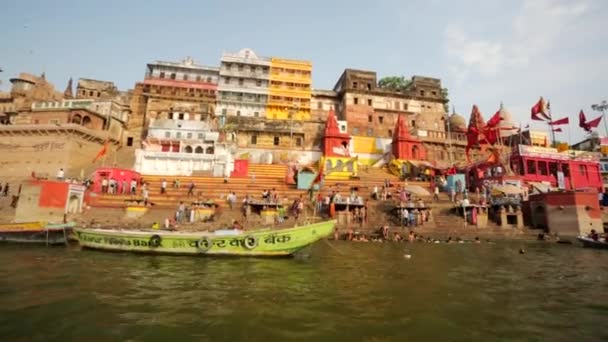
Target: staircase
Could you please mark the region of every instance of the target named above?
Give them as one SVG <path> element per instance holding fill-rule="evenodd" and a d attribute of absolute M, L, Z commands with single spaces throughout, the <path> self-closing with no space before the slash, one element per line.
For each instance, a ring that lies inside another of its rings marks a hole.
<path fill-rule="evenodd" d="M 299 190 L 293 185 L 285 184 L 286 165 L 258 165 L 254 164 L 250 168 L 250 175 L 255 174 L 255 178 L 230 178 L 226 184 L 222 178 L 203 175 L 191 176 L 172 176 L 142 175 L 143 179 L 148 184 L 149 198 L 155 208 L 174 208 L 178 206 L 179 202 L 190 203 L 194 201 L 210 199 L 215 201 L 221 206 L 227 206 L 225 199 L 230 192 L 235 192 L 238 202 L 248 195 L 256 198 L 260 198 L 264 190 L 276 189 L 281 199 L 287 199 L 288 202 L 307 192 L 303 190 Z M 140 186 L 137 195 L 123 194 L 95 194 L 91 196 L 89 205 L 96 207 L 108 207 L 121 208 L 127 205 L 126 200 L 141 199 Z M 161 185 L 164 178 L 167 182 L 166 194 L 160 194 Z M 194 195 L 188 196 L 188 189 L 191 182 L 195 183 Z M 176 179 L 180 181 L 180 188 L 175 188 L 172 184 Z"/>

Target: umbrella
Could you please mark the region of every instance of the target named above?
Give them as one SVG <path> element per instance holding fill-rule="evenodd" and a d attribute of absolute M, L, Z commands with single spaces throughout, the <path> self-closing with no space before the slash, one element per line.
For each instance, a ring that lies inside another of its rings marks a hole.
<path fill-rule="evenodd" d="M 521 194 L 524 192 L 521 188 L 511 184 L 507 184 L 503 185 L 498 185 L 493 187 L 492 190 L 493 193 L 502 193 L 508 195 L 514 195 Z"/>
<path fill-rule="evenodd" d="M 404 188 L 404 190 L 413 194 L 420 196 L 430 196 L 431 194 L 429 191 L 422 187 L 417 185 L 406 185 Z"/>

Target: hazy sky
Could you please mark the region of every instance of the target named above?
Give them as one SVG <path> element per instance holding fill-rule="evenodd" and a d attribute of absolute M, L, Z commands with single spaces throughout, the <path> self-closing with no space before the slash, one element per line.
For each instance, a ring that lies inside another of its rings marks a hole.
<path fill-rule="evenodd" d="M 550 100 L 554 118 L 570 116 L 572 124 L 570 129 L 573 141 L 584 136 L 575 119 L 580 108 L 593 117 L 590 105 L 608 97 L 605 84 L 608 79 L 607 36 L 607 0 L 511 0 L 410 1 L 402 0 L 298 1 L 280 0 L 258 1 L 215 0 L 181 1 L 114 1 L 49 1 L 7 0 L 0 5 L 0 73 L 1 89 L 7 91 L 10 79 L 22 71 L 44 73 L 62 92 L 69 77 L 82 77 L 113 81 L 122 89 L 132 88 L 135 82 L 144 78 L 145 63 L 157 60 L 178 61 L 189 55 L 202 64 L 218 66 L 222 51 L 235 52 L 245 47 L 251 48 L 259 55 L 312 60 L 313 64 L 313 88 L 331 88 L 345 68 L 376 70 L 379 77 L 393 75 L 423 75 L 441 78 L 457 111 L 468 118 L 473 104 L 478 104 L 486 119 L 497 110 L 502 100 L 518 124 L 529 120 L 530 108 L 541 95 Z M 566 130 L 558 139 L 568 140 Z"/>

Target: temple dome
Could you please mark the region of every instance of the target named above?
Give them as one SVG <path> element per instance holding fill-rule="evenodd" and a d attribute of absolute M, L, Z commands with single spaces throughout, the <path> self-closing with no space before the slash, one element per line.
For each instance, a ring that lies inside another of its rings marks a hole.
<path fill-rule="evenodd" d="M 516 131 L 514 123 L 512 119 L 511 113 L 501 104 L 499 112 L 502 119 L 499 125 L 500 129 L 501 128 L 500 132 L 500 136 L 503 137 L 507 137 L 513 135 Z"/>
<path fill-rule="evenodd" d="M 467 130 L 467 126 L 466 119 L 462 116 L 456 113 L 451 114 L 449 117 L 448 121 L 449 119 L 450 130 L 455 131 L 465 131 Z"/>

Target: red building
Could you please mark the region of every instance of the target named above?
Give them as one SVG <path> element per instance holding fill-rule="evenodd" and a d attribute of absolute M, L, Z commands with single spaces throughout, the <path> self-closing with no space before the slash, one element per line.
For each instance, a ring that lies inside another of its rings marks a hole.
<path fill-rule="evenodd" d="M 559 152 L 554 148 L 550 148 L 526 145 L 517 145 L 514 149 L 509 158 L 510 167 L 514 175 L 507 176 L 507 171 L 498 156 L 486 162 L 478 164 L 468 169 L 468 185 L 472 190 L 476 187 L 488 186 L 493 183 L 501 183 L 507 179 L 515 177 L 529 184 L 534 183 L 547 183 L 554 187 L 568 190 L 574 189 L 592 188 L 602 192 L 603 186 L 598 156 L 573 151 L 567 152 Z"/>
<path fill-rule="evenodd" d="M 351 138 L 348 134 L 340 132 L 338 125 L 338 123 L 333 110 L 329 112 L 324 133 L 323 148 L 323 155 L 326 157 L 349 157 L 349 143 Z"/>
<path fill-rule="evenodd" d="M 392 151 L 395 158 L 403 160 L 426 160 L 426 152 L 421 141 L 411 136 L 406 123 L 401 114 L 398 118 L 393 136 L 392 145 Z"/>

